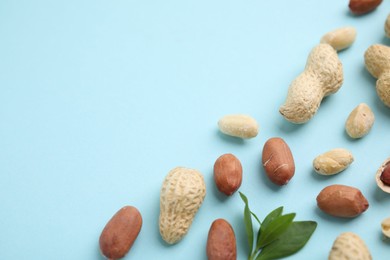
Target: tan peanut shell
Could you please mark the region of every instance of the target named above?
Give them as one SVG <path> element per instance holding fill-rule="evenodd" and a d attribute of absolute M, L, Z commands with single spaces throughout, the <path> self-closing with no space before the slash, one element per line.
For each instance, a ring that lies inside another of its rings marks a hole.
<path fill-rule="evenodd" d="M 360 190 L 356 188 L 344 185 L 331 185 L 326 187 L 318 194 L 317 199 L 317 206 L 324 212 L 330 215 L 337 217 L 341 217 L 350 218 L 355 217 L 361 214 L 367 210 L 369 206 L 367 199 L 363 195 Z"/>
<path fill-rule="evenodd" d="M 340 234 L 336 239 L 333 244 L 328 258 L 330 260 L 345 260 L 349 259 L 354 260 L 372 260 L 371 254 L 368 248 L 365 243 L 358 235 L 351 232 L 346 232 Z"/>
<path fill-rule="evenodd" d="M 160 194 L 160 210 L 159 223 L 160 233 L 164 241 L 170 244 L 178 243 L 187 233 L 199 208 L 203 202 L 206 192 L 206 188 L 203 176 L 201 173 L 196 170 L 182 167 L 177 167 L 170 171 L 166 177 L 163 183 Z"/>
<path fill-rule="evenodd" d="M 209 231 L 208 236 L 206 250 L 208 260 L 236 260 L 237 258 L 236 240 L 233 228 L 226 220 L 222 219 L 216 219 L 212 224 Z"/>
<path fill-rule="evenodd" d="M 232 154 L 222 154 L 216 161 L 214 165 L 214 180 L 219 191 L 223 193 L 228 196 L 232 195 L 232 194 L 238 190 L 241 185 L 242 181 L 242 167 L 241 163 L 237 157 Z"/>
<path fill-rule="evenodd" d="M 313 160 L 313 164 L 314 170 L 318 173 L 322 175 L 333 175 L 338 173 L 346 169 L 354 160 L 352 153 L 346 149 L 340 148 L 336 148 L 322 154 L 318 156 Z"/>
<path fill-rule="evenodd" d="M 366 51 L 364 55 L 366 69 L 371 73 L 371 75 L 377 79 L 376 86 L 376 92 L 380 99 L 386 106 L 390 107 L 390 47 L 384 45 L 378 44 L 374 44 L 369 47 Z"/>
<path fill-rule="evenodd" d="M 389 170 L 390 164 L 390 158 L 387 158 L 381 165 L 377 171 L 375 177 L 377 185 L 381 190 L 387 193 L 390 193 L 390 185 L 387 184 L 382 181 L 381 178 L 382 175 L 385 171 L 385 169 Z M 388 173 L 388 171 L 385 172 Z"/>
<path fill-rule="evenodd" d="M 368 105 L 364 103 L 362 103 L 355 107 L 349 115 L 346 121 L 345 126 L 346 131 L 348 135 L 352 138 L 361 138 L 368 134 L 368 133 L 371 129 L 374 123 L 375 119 L 374 113 L 372 111 Z"/>
<path fill-rule="evenodd" d="M 227 115 L 221 118 L 218 122 L 218 126 L 221 132 L 228 135 L 245 139 L 256 137 L 258 133 L 258 125 L 255 119 L 248 115 L 240 114 L 230 114 L 232 115 Z"/>
<path fill-rule="evenodd" d="M 110 220 L 106 225 L 101 234 L 99 240 L 99 244 L 102 255 L 109 259 L 113 260 L 123 258 L 128 252 L 132 246 L 136 239 L 141 229 L 142 225 L 142 218 L 140 213 L 135 207 L 131 206 L 125 206 L 118 211 Z"/>
<path fill-rule="evenodd" d="M 268 178 L 275 184 L 280 186 L 285 185 L 291 180 L 295 173 L 295 164 L 293 156 L 289 147 L 283 139 L 278 137 L 274 137 L 267 140 L 267 141 L 264 145 L 262 155 L 262 162 L 263 166 Z"/>
<path fill-rule="evenodd" d="M 386 37 L 390 38 L 390 14 L 389 14 L 386 19 L 384 29 L 385 29 L 385 33 Z"/>
<path fill-rule="evenodd" d="M 348 27 L 344 27 L 336 29 L 327 33 L 321 38 L 320 43 L 326 43 L 332 46 L 336 51 L 340 51 L 349 47 L 353 44 L 356 38 L 357 33 L 355 28 L 351 26 L 346 26 Z"/>
<path fill-rule="evenodd" d="M 336 52 L 329 44 L 321 43 L 314 47 L 308 57 L 305 69 L 291 84 L 289 87 L 287 97 L 284 104 L 280 107 L 279 111 L 286 120 L 297 124 L 304 123 L 311 119 L 317 111 L 323 98 L 338 91 L 342 85 L 343 81 L 343 70 L 341 61 L 340 61 Z"/>

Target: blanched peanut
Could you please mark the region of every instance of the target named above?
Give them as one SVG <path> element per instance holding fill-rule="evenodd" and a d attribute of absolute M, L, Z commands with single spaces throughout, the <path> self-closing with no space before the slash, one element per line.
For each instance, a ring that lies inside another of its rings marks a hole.
<path fill-rule="evenodd" d="M 340 51 L 349 47 L 352 45 L 356 38 L 356 29 L 353 27 L 349 26 L 347 27 L 342 27 L 327 33 L 321 38 L 320 42 L 322 43 L 326 43 L 332 46 L 336 51 Z"/>
<path fill-rule="evenodd" d="M 364 103 L 360 103 L 356 108 L 355 107 L 348 117 L 346 121 L 345 128 L 348 135 L 352 138 L 360 138 L 368 134 L 368 133 L 371 129 L 374 123 L 375 119 L 375 117 L 372 111 L 368 105 Z"/>
<path fill-rule="evenodd" d="M 236 137 L 244 138 L 244 139 L 256 137 L 258 133 L 258 125 L 255 119 L 247 115 L 241 114 L 230 114 L 232 115 L 227 115 L 223 117 L 218 121 L 218 125 L 221 132 L 228 135 Z"/>

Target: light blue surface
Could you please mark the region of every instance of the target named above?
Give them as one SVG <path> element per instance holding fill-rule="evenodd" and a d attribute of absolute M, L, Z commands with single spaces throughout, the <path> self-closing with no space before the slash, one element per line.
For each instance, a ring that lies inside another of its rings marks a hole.
<path fill-rule="evenodd" d="M 381 239 L 380 221 L 390 216 L 390 196 L 377 189 L 374 179 L 375 171 L 390 154 L 390 110 L 381 103 L 375 93 L 375 81 L 364 68 L 363 53 L 373 43 L 390 44 L 384 36 L 383 25 L 389 11 L 389 1 L 384 1 L 376 11 L 358 18 L 349 14 L 347 1 L 326 0 L 264 1 L 128 1 L 97 1 L 1 0 L 0 5 L 0 191 L 0 259 L 102 259 L 98 249 L 98 238 L 107 221 L 123 205 L 133 205 L 139 209 L 144 221 L 141 233 L 126 259 L 206 259 L 205 249 L 208 229 L 215 218 L 225 218 L 233 225 L 237 238 L 239 259 L 246 259 L 247 245 L 242 218 L 243 204 L 238 195 L 226 198 L 216 190 L 212 177 L 213 164 L 221 154 L 231 152 L 241 160 L 244 170 L 244 178 L 240 190 L 248 196 L 252 210 L 262 218 L 271 210 L 283 204 L 286 212 L 297 212 L 297 220 L 316 220 L 319 226 L 305 248 L 288 259 L 326 259 L 334 239 L 342 232 L 353 231 L 365 240 L 375 259 L 389 259 L 390 245 Z M 340 53 L 344 68 L 344 84 L 338 93 L 326 99 L 313 119 L 304 125 L 296 126 L 284 120 L 277 111 L 284 100 L 289 84 L 303 69 L 308 54 L 324 33 L 346 25 L 355 26 L 359 35 L 351 48 Z M 186 237 L 175 246 L 166 246 L 158 232 L 159 194 L 162 182 L 168 172 L 177 165 L 199 169 L 204 175 L 207 187 L 207 195 Z M 336 183 L 358 187 L 371 203 L 368 211 L 354 219 L 346 220 L 326 216 L 317 209 L 315 197 L 323 187 Z M 266 139 L 279 135 L 289 144 L 296 161 L 296 175 L 287 186 L 278 189 L 265 178 L 261 163 L 261 151 Z M 260 123 L 260 134 L 254 139 L 243 141 L 224 136 L 217 131 L 217 120 L 230 112 L 251 114 Z M 352 151 L 356 160 L 345 172 L 329 178 L 317 176 L 311 165 L 315 156 L 335 147 L 343 147 Z M 355 142 L 345 134 L 344 123 L 351 110 L 361 102 L 367 103 L 375 113 L 376 121 L 369 135 Z"/>

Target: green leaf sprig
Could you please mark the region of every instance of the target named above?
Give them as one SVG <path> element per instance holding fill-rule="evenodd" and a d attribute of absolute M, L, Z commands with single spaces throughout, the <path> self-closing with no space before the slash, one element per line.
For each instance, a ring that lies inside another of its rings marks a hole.
<path fill-rule="evenodd" d="M 249 249 L 248 260 L 267 260 L 283 258 L 291 255 L 303 248 L 317 227 L 317 223 L 314 221 L 293 221 L 295 217 L 295 213 L 283 214 L 283 207 L 279 207 L 268 214 L 262 222 L 259 219 L 250 209 L 247 197 L 243 193 L 239 192 L 240 195 L 245 204 L 244 213 L 244 219 L 245 227 L 248 239 Z M 257 221 L 260 227 L 259 228 L 256 237 L 256 241 L 254 241 L 254 235 L 252 217 Z"/>

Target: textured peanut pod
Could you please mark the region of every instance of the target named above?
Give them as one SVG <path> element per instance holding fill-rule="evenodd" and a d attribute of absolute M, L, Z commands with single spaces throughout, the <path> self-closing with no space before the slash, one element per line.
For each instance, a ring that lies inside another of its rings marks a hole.
<path fill-rule="evenodd" d="M 187 233 L 199 208 L 203 202 L 206 192 L 206 188 L 203 176 L 201 173 L 196 170 L 182 167 L 177 167 L 170 171 L 163 182 L 160 195 L 160 210 L 159 223 L 160 233 L 164 241 L 170 244 L 178 243 Z"/>
<path fill-rule="evenodd" d="M 214 180 L 219 191 L 223 193 L 228 196 L 232 195 L 241 186 L 242 180 L 242 167 L 241 163 L 237 157 L 232 154 L 224 154 L 217 159 L 214 165 Z"/>
<path fill-rule="evenodd" d="M 222 219 L 216 219 L 212 224 L 209 231 L 208 236 L 206 250 L 208 260 L 236 260 L 237 258 L 236 240 L 233 228 L 226 220 Z"/>
<path fill-rule="evenodd" d="M 345 126 L 346 131 L 348 135 L 352 138 L 361 138 L 366 135 L 368 134 L 368 133 L 371 129 L 374 123 L 375 119 L 374 113 L 372 111 L 368 105 L 364 103 L 361 103 L 355 108 L 353 110 L 349 115 L 346 121 Z"/>
<path fill-rule="evenodd" d="M 387 193 L 390 193 L 390 158 L 387 158 L 381 165 L 377 171 L 375 177 L 377 185 L 381 190 Z"/>
<path fill-rule="evenodd" d="M 383 45 L 379 44 L 375 44 L 370 46 L 366 51 L 364 55 L 365 63 L 367 69 L 371 74 L 371 75 L 377 79 L 376 86 L 377 95 L 378 95 L 380 99 L 386 106 L 390 107 L 390 47 Z"/>
<path fill-rule="evenodd" d="M 386 21 L 385 22 L 384 28 L 385 32 L 385 34 L 389 39 L 390 37 L 390 13 L 387 17 Z"/>
<path fill-rule="evenodd" d="M 247 115 L 239 114 L 233 114 L 231 115 L 227 115 L 223 117 L 218 121 L 218 125 L 221 132 L 227 135 L 238 137 L 246 139 L 256 137 L 258 133 L 258 125 L 255 119 Z"/>
<path fill-rule="evenodd" d="M 101 252 L 106 258 L 113 260 L 123 258 L 127 253 L 130 249 L 135 241 L 141 229 L 142 225 L 142 218 L 140 212 L 134 207 L 130 206 L 126 206 L 121 209 L 112 217 L 103 230 L 99 239 L 99 243 Z"/>
<path fill-rule="evenodd" d="M 368 248 L 362 239 L 358 235 L 351 232 L 346 232 L 340 234 L 336 239 L 333 244 L 328 258 L 330 260 L 345 260 L 349 259 L 354 260 L 371 260 L 372 257 Z"/>
<path fill-rule="evenodd" d="M 333 175 L 338 173 L 346 169 L 354 160 L 352 153 L 346 149 L 340 148 L 336 148 L 322 154 L 316 157 L 313 161 L 313 166 L 316 172 L 322 175 Z"/>
<path fill-rule="evenodd" d="M 318 194 L 317 199 L 317 204 L 320 209 L 324 212 L 332 216 L 350 218 L 355 217 L 361 214 L 367 210 L 369 206 L 368 202 L 361 192 L 361 191 L 356 188 L 344 185 L 331 185 L 326 187 Z"/>
<path fill-rule="evenodd" d="M 265 171 L 269 179 L 274 183 L 278 185 L 286 185 L 291 179 L 295 173 L 295 165 L 294 161 L 293 156 L 289 147 L 285 141 L 281 138 L 276 137 L 274 138 L 270 138 L 264 145 L 262 155 L 262 163 Z"/>
<path fill-rule="evenodd" d="M 321 43 L 314 47 L 309 55 L 304 71 L 293 81 L 289 87 L 287 97 L 284 104 L 280 107 L 279 111 L 287 121 L 298 124 L 304 123 L 311 119 L 317 111 L 323 98 L 338 91 L 343 83 L 343 70 L 341 61 L 340 61 L 336 52 L 329 44 Z"/>
<path fill-rule="evenodd" d="M 336 29 L 327 33 L 321 38 L 320 43 L 326 43 L 332 46 L 336 51 L 340 51 L 349 47 L 352 45 L 356 38 L 356 30 L 354 27 L 349 26 Z"/>
<path fill-rule="evenodd" d="M 382 2 L 382 0 L 350 0 L 349 4 L 349 8 L 352 13 L 356 15 L 360 15 L 368 13 L 372 11 L 378 7 Z"/>

